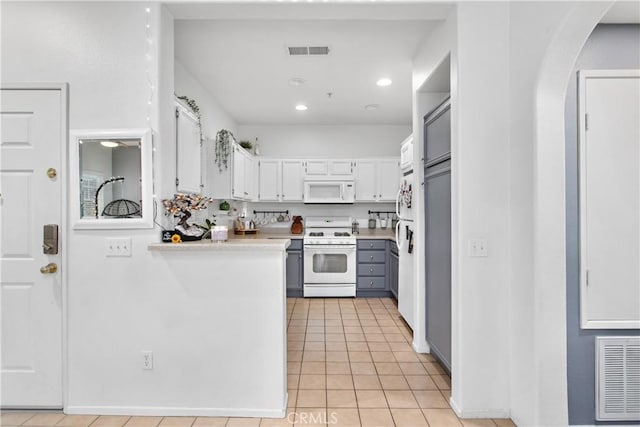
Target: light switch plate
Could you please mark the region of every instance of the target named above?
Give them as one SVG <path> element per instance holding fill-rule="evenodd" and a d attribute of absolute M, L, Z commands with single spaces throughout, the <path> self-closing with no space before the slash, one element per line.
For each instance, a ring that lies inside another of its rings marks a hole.
<path fill-rule="evenodd" d="M 131 247 L 132 241 L 130 237 L 126 237 L 124 238 L 107 238 L 105 241 L 105 255 L 108 257 L 131 257 Z"/>
<path fill-rule="evenodd" d="M 469 239 L 468 255 L 471 257 L 487 257 L 488 255 L 487 243 L 486 239 Z"/>

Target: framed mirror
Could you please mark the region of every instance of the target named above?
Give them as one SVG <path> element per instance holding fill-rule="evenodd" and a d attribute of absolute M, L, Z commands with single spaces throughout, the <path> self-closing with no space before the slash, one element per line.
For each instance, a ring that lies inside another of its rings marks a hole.
<path fill-rule="evenodd" d="M 71 130 L 70 146 L 71 215 L 74 229 L 120 229 L 153 228 L 152 140 L 150 130 L 146 129 L 124 129 L 120 130 Z"/>

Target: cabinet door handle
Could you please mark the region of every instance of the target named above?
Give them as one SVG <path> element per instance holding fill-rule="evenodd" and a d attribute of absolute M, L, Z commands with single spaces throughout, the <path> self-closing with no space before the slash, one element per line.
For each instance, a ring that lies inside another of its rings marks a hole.
<path fill-rule="evenodd" d="M 370 243 L 370 247 L 373 248 L 374 246 L 374 244 L 372 243 Z"/>
<path fill-rule="evenodd" d="M 383 196 L 380 194 L 379 197 L 380 198 Z"/>
<path fill-rule="evenodd" d="M 373 287 L 373 281 L 370 281 L 370 287 Z"/>
<path fill-rule="evenodd" d="M 370 272 L 373 272 L 374 271 L 373 268 L 370 268 Z"/>
<path fill-rule="evenodd" d="M 373 261 L 374 257 L 375 256 L 370 256 L 370 260 Z"/>

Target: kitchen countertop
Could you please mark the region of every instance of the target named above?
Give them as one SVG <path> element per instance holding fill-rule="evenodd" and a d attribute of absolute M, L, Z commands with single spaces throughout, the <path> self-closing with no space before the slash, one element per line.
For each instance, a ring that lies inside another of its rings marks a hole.
<path fill-rule="evenodd" d="M 291 234 L 288 229 L 281 230 L 273 229 L 260 229 L 259 234 L 247 235 L 235 235 L 230 229 L 229 234 L 229 240 L 247 240 L 270 239 L 301 239 L 305 236 L 302 234 Z M 360 233 L 355 235 L 356 239 L 378 239 L 395 241 L 395 231 L 391 229 L 381 230 L 383 229 L 377 229 L 371 230 L 367 228 L 360 230 Z"/>
<path fill-rule="evenodd" d="M 148 245 L 148 250 L 163 251 L 204 251 L 208 250 L 215 251 L 244 250 L 244 249 L 269 251 L 272 250 L 285 250 L 290 244 L 290 239 L 284 236 L 272 237 L 249 235 L 251 236 L 234 236 L 225 242 L 213 242 L 208 239 L 200 241 L 188 242 L 184 242 L 176 244 L 170 243 L 153 243 Z"/>
<path fill-rule="evenodd" d="M 291 234 L 289 230 L 276 230 L 262 229 L 258 234 L 236 235 L 230 229 L 228 242 L 214 243 L 207 239 L 202 241 L 188 242 L 183 242 L 179 244 L 165 243 L 153 243 L 148 245 L 148 250 L 163 251 L 196 251 L 211 250 L 216 251 L 248 249 L 257 250 L 275 250 L 280 249 L 285 250 L 290 244 L 290 239 L 301 239 L 305 236 L 302 234 Z M 395 241 L 395 233 L 389 229 L 385 230 L 377 229 L 373 230 L 367 229 L 361 230 L 360 233 L 355 235 L 356 239 L 361 240 L 386 240 Z"/>

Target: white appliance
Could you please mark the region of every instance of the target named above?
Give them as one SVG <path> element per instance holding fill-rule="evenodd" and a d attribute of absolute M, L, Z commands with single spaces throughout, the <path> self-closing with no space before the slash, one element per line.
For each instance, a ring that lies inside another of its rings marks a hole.
<path fill-rule="evenodd" d="M 309 217 L 305 220 L 305 234 L 303 238 L 304 254 L 304 274 L 303 297 L 354 297 L 356 293 L 356 238 L 350 234 L 352 220 L 348 217 L 331 217 L 327 218 Z"/>
<path fill-rule="evenodd" d="M 346 180 L 304 180 L 304 203 L 312 204 L 339 204 L 354 203 L 355 197 L 355 187 L 354 180 Z"/>
<path fill-rule="evenodd" d="M 414 321 L 414 290 L 415 286 L 414 281 L 414 265 L 415 257 L 409 251 L 412 244 L 411 238 L 414 228 L 414 221 L 412 205 L 413 177 L 413 171 L 409 170 L 403 173 L 396 201 L 396 214 L 399 220 L 396 226 L 396 242 L 398 249 L 398 310 L 409 326 L 413 329 Z"/>
<path fill-rule="evenodd" d="M 400 161 L 401 171 L 405 172 L 413 169 L 413 135 L 411 135 L 402 142 L 401 147 Z"/>

